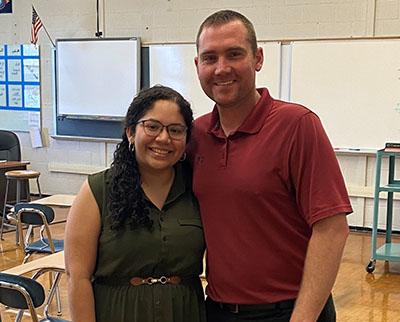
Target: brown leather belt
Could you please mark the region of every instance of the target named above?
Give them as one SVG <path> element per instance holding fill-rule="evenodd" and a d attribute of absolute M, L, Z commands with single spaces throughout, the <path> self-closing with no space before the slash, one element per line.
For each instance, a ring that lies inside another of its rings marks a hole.
<path fill-rule="evenodd" d="M 148 278 L 136 277 L 134 277 L 130 279 L 130 284 L 134 285 L 135 286 L 143 285 L 145 284 L 150 285 L 158 283 L 163 284 L 169 284 L 176 285 L 180 284 L 182 280 L 179 276 L 172 276 L 168 277 L 164 276 L 159 277 L 161 278 L 146 277 Z"/>

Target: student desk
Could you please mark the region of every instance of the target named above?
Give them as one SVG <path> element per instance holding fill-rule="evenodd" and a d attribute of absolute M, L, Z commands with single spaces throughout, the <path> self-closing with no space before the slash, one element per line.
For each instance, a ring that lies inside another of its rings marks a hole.
<path fill-rule="evenodd" d="M 44 256 L 40 258 L 31 261 L 24 264 L 18 265 L 2 272 L 15 275 L 22 275 L 44 269 L 49 269 L 60 270 L 65 271 L 64 251 Z"/>
<path fill-rule="evenodd" d="M 27 166 L 30 162 L 28 161 L 8 161 L 6 162 L 0 162 L 0 209 L 2 212 L 4 205 L 5 191 L 6 185 L 6 181 L 5 174 L 7 171 L 18 170 L 26 170 Z M 16 194 L 16 184 L 13 179 L 10 184 L 9 191 L 9 195 L 11 196 L 15 196 Z M 27 197 L 25 191 L 22 191 L 22 193 L 21 198 L 25 199 Z"/>
<path fill-rule="evenodd" d="M 55 219 L 52 224 L 62 223 L 66 221 L 67 215 L 72 204 L 76 196 L 75 195 L 57 194 L 51 196 L 35 200 L 30 203 L 49 205 L 47 206 L 49 206 L 53 208 L 55 212 Z"/>
<path fill-rule="evenodd" d="M 24 275 L 29 273 L 33 274 L 32 278 L 35 279 L 41 275 L 47 272 L 55 272 L 55 278 L 51 285 L 45 304 L 47 306 L 52 300 L 55 294 L 56 288 L 58 284 L 61 277 L 61 274 L 65 272 L 64 251 L 62 251 L 57 253 L 51 254 L 29 262 L 17 266 L 4 271 L 2 272 L 15 275 Z M 61 306 L 58 305 L 58 313 L 61 314 Z M 17 316 L 16 322 L 21 316 L 21 310 Z M 1 322 L 1 316 L 0 319 Z"/>
<path fill-rule="evenodd" d="M 30 203 L 49 205 L 48 206 L 69 207 L 71 207 L 74 200 L 76 196 L 75 195 L 58 194 L 35 200 Z"/>

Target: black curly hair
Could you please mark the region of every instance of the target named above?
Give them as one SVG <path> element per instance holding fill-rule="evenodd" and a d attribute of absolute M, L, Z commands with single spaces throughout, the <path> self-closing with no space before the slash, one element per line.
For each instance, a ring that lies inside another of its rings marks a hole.
<path fill-rule="evenodd" d="M 128 224 L 131 229 L 142 227 L 152 228 L 153 223 L 149 216 L 149 211 L 144 198 L 144 194 L 141 188 L 141 177 L 135 155 L 129 148 L 129 142 L 125 130 L 130 129 L 134 134 L 137 123 L 147 112 L 153 108 L 155 102 L 159 100 L 166 100 L 175 102 L 178 106 L 187 127 L 187 132 L 186 143 L 190 138 L 193 115 L 189 102 L 184 99 L 181 94 L 171 88 L 160 85 L 156 85 L 152 87 L 143 90 L 135 97 L 130 105 L 125 118 L 125 125 L 122 137 L 122 141 L 118 144 L 114 153 L 114 159 L 110 168 L 111 175 L 110 177 L 108 206 L 111 229 L 117 230 Z"/>

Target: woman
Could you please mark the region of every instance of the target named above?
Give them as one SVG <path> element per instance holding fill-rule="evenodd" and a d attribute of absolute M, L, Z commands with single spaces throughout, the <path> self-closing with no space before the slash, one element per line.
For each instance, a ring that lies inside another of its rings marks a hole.
<path fill-rule="evenodd" d="M 186 144 L 190 136 L 193 117 L 190 105 L 179 93 L 167 87 L 155 86 L 140 92 L 130 105 L 125 120 L 125 130 L 121 142 L 117 146 L 110 169 L 91 175 L 83 185 L 68 215 L 65 242 L 65 256 L 68 280 L 68 290 L 71 315 L 74 322 L 107 321 L 135 321 L 190 322 L 204 321 L 203 294 L 199 275 L 202 271 L 202 260 L 204 249 L 203 235 L 198 206 L 191 189 L 191 175 L 184 163 Z"/>

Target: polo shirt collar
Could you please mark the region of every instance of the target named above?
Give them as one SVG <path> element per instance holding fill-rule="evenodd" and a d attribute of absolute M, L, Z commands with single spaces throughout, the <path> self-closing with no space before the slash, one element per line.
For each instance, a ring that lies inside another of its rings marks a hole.
<path fill-rule="evenodd" d="M 272 104 L 272 99 L 267 88 L 261 88 L 257 89 L 261 96 L 259 100 L 252 110 L 243 122 L 239 127 L 232 135 L 239 132 L 244 133 L 251 134 L 255 134 L 259 132 L 264 124 L 265 119 L 268 114 Z M 207 132 L 214 135 L 218 137 L 225 136 L 220 126 L 218 110 L 215 104 L 211 116 L 210 125 Z"/>

